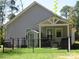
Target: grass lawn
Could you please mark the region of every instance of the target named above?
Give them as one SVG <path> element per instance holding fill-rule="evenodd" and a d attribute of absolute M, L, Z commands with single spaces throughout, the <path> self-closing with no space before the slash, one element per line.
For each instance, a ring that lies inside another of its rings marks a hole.
<path fill-rule="evenodd" d="M 1 48 L 0 51 L 0 59 L 79 59 L 79 55 L 77 54 L 79 54 L 79 50 L 71 50 L 70 54 L 69 52 L 68 54 L 67 50 L 59 50 L 56 48 L 35 48 L 34 52 L 33 54 L 33 49 L 31 48 L 18 48 L 13 50 L 9 49 L 10 50 L 6 49 L 5 48 L 5 53 L 2 53 Z"/>

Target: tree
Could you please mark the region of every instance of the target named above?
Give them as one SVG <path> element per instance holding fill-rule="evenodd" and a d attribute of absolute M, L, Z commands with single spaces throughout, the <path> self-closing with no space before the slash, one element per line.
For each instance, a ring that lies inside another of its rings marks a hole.
<path fill-rule="evenodd" d="M 3 27 L 3 23 L 6 18 L 5 16 L 6 16 L 5 10 L 7 10 L 7 9 L 10 10 L 10 14 L 8 11 L 6 12 L 9 13 L 8 17 L 9 15 L 9 19 L 13 19 L 15 17 L 15 13 L 18 11 L 18 7 L 17 9 L 15 2 L 16 4 L 15 0 L 0 0 L 0 23 L 1 21 L 0 25 L 1 23 L 0 28 L 0 44 L 2 44 L 3 46 L 3 53 L 4 51 L 4 46 L 5 33 L 5 28 Z M 20 1 L 21 1 L 22 0 L 20 0 Z"/>
<path fill-rule="evenodd" d="M 65 16 L 63 17 L 68 18 L 70 12 L 72 8 L 71 6 L 65 6 L 60 10 L 61 16 Z"/>
<path fill-rule="evenodd" d="M 77 31 L 76 30 L 76 35 L 79 36 L 79 1 L 77 1 L 75 6 L 74 7 L 75 14 L 76 16 L 76 21 L 77 19 L 76 23 L 76 27 Z"/>
<path fill-rule="evenodd" d="M 3 24 L 3 23 L 5 19 L 5 10 L 4 12 L 7 2 L 6 4 L 6 0 L 0 0 L 0 23 L 1 21 L 0 25 L 1 23 L 0 28 L 0 44 L 2 44 L 3 46 L 3 53 L 4 51 L 4 44 L 5 42 L 4 43 L 5 34 L 5 30 Z M 13 15 L 14 14 L 13 11 L 16 10 L 18 11 L 18 9 L 13 5 L 15 5 L 15 1 L 13 0 L 10 1 L 11 5 L 9 5 L 9 6 L 12 11 L 11 10 L 12 13 L 11 13 L 13 17 Z"/>
<path fill-rule="evenodd" d="M 0 7 L 0 19 L 1 23 L 0 28 L 0 39 L 2 43 L 3 41 L 3 53 L 4 51 L 4 35 L 3 31 L 4 33 L 3 27 L 4 29 L 3 24 L 4 19 L 5 13 L 4 15 L 5 4 L 5 0 L 0 0 L 0 4 L 1 2 Z"/>
<path fill-rule="evenodd" d="M 21 5 L 17 5 L 16 1 L 17 2 L 18 1 L 14 0 L 0 0 L 0 4 L 4 4 L 4 2 L 2 1 L 5 1 L 5 10 L 4 8 L 5 17 L 3 18 L 8 18 L 9 20 L 13 19 L 18 13 L 19 11 L 18 7 Z M 22 11 L 23 9 L 23 7 L 22 0 L 20 0 L 19 1 L 21 4 Z M 16 13 L 17 13 L 17 14 L 16 15 Z"/>
<path fill-rule="evenodd" d="M 71 24 L 75 25 L 76 23 L 76 18 L 74 10 L 74 8 L 69 6 L 65 6 L 60 10 L 62 11 L 60 11 L 62 16 L 64 16 L 67 20 L 68 23 Z M 70 35 L 68 35 L 68 51 L 70 51 Z"/>
<path fill-rule="evenodd" d="M 15 17 L 15 13 L 19 12 L 18 11 L 18 7 L 17 9 L 15 0 L 11 0 L 7 1 L 6 5 L 9 7 L 10 13 L 8 16 L 8 20 L 9 18 L 10 20 L 14 18 Z"/>
<path fill-rule="evenodd" d="M 73 26 L 76 26 L 77 22 L 77 17 L 75 12 L 75 8 L 70 6 L 64 6 L 61 10 L 60 12 L 62 16 L 64 16 L 66 18 L 68 23 L 73 24 Z"/>
<path fill-rule="evenodd" d="M 8 20 L 9 18 L 10 20 L 14 18 L 15 16 L 15 14 L 11 13 L 13 14 L 9 14 L 8 16 Z"/>
<path fill-rule="evenodd" d="M 69 23 L 76 27 L 77 23 L 77 18 L 74 7 L 70 10 L 70 12 L 68 18 L 68 23 Z"/>
<path fill-rule="evenodd" d="M 79 27 L 79 1 L 77 1 L 75 7 L 74 6 L 77 18 L 77 25 L 75 26 Z"/>
<path fill-rule="evenodd" d="M 3 41 L 5 40 L 3 40 L 5 37 L 5 28 L 1 28 L 0 26 L 0 45 L 3 45 Z M 2 31 L 3 29 L 3 33 Z"/>

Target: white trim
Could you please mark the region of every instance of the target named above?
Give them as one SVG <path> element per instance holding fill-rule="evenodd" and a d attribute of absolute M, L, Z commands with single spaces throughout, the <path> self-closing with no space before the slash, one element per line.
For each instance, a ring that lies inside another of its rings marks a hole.
<path fill-rule="evenodd" d="M 53 24 L 55 24 L 55 19 L 58 19 L 58 17 L 54 16 L 53 19 Z"/>
<path fill-rule="evenodd" d="M 41 27 L 39 25 L 39 48 L 41 48 Z"/>
<path fill-rule="evenodd" d="M 67 30 L 68 34 L 67 32 L 68 38 L 68 51 L 69 53 L 71 48 L 70 47 L 70 35 L 69 31 L 70 33 L 69 29 L 69 25 L 67 26 Z"/>
<path fill-rule="evenodd" d="M 62 21 L 67 23 L 67 20 L 59 20 Z"/>
<path fill-rule="evenodd" d="M 49 18 L 48 23 L 49 21 L 51 25 L 52 23 L 50 19 Z"/>
<path fill-rule="evenodd" d="M 50 17 L 53 17 L 51 16 L 49 17 L 48 17 L 44 20 L 39 23 L 39 25 L 40 25 L 49 20 L 50 20 Z"/>
<path fill-rule="evenodd" d="M 58 21 L 62 21 L 67 23 L 66 20 L 62 20 L 60 19 L 55 22 L 56 24 Z"/>
<path fill-rule="evenodd" d="M 55 20 L 55 24 L 60 20 L 59 18 L 56 22 Z"/>
<path fill-rule="evenodd" d="M 66 26 L 70 24 L 41 24 L 43 25 L 38 25 L 41 26 Z"/>
<path fill-rule="evenodd" d="M 65 21 L 67 20 L 61 20 L 63 19 L 56 18 L 53 16 L 52 16 L 47 19 L 39 23 L 39 25 L 44 25 L 44 22 L 48 21 L 51 25 L 57 24 L 58 21 L 62 21 L 66 23 L 64 24 L 69 24 Z M 51 21 L 52 18 L 53 21 Z M 56 21 L 54 20 L 57 19 Z M 45 23 L 45 25 L 46 25 L 46 24 Z M 48 23 L 48 25 L 49 25 L 49 24 Z M 63 25 L 63 24 L 62 23 L 62 25 Z"/>

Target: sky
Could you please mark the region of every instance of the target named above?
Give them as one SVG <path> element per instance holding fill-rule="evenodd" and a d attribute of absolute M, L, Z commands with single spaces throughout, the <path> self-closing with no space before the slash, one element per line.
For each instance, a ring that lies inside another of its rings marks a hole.
<path fill-rule="evenodd" d="M 22 1 L 23 6 L 23 10 L 24 9 L 28 6 L 33 2 L 35 1 L 39 3 L 40 4 L 53 12 L 55 12 L 54 9 L 54 0 L 18 0 L 14 0 L 18 2 L 15 3 L 20 6 L 17 8 L 21 9 L 19 10 L 22 11 L 21 4 L 21 2 L 19 1 Z M 62 8 L 62 7 L 66 5 L 73 6 L 77 3 L 75 2 L 79 0 L 57 0 L 58 2 L 57 6 L 58 6 L 57 10 L 58 10 L 57 14 L 60 15 L 60 11 Z M 5 20 L 7 21 L 4 21 L 5 24 L 8 20 Z"/>
<path fill-rule="evenodd" d="M 25 8 L 29 5 L 34 1 L 35 1 L 46 7 L 48 9 L 54 12 L 53 8 L 54 10 L 54 0 L 22 0 L 23 6 L 23 8 Z M 72 6 L 73 6 L 77 3 L 75 2 L 79 0 L 57 0 L 58 2 L 57 6 L 58 6 L 57 10 L 59 11 L 56 13 L 60 15 L 60 13 L 59 13 L 63 6 L 67 5 Z M 17 0 L 19 1 L 20 1 L 21 0 Z M 19 3 L 20 3 L 21 2 L 19 2 Z"/>

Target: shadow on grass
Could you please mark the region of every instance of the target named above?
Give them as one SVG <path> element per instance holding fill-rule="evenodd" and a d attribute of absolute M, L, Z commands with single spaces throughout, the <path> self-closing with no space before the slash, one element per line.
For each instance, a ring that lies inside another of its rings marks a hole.
<path fill-rule="evenodd" d="M 4 55 L 5 54 L 19 54 L 19 55 L 27 53 L 60 53 L 67 52 L 67 50 L 55 48 L 33 48 L 35 49 L 29 48 L 18 48 L 13 50 L 11 49 L 12 50 L 8 49 L 5 49 Z M 2 53 L 2 52 L 1 51 L 1 53 Z"/>
<path fill-rule="evenodd" d="M 3 52 L 3 51 L 0 51 L 0 53 L 1 53 L 4 54 L 22 54 L 23 54 L 27 52 L 23 51 L 22 47 L 21 49 L 15 49 L 13 50 L 9 48 L 7 49 L 5 49 L 4 48 L 4 53 Z M 31 53 L 29 52 L 28 52 L 27 53 Z"/>
<path fill-rule="evenodd" d="M 8 55 L 19 55 L 32 53 L 30 54 L 34 53 L 38 53 L 36 54 L 43 53 L 56 53 L 58 54 L 61 53 L 59 54 L 63 53 L 61 54 L 68 53 L 67 49 L 63 49 L 53 48 L 34 48 L 34 50 L 31 48 L 17 48 L 13 50 L 12 49 L 10 50 L 5 49 L 5 53 L 0 52 L 3 54 Z M 78 51 L 79 53 L 79 50 L 71 50 L 75 52 L 76 51 L 77 52 Z"/>
<path fill-rule="evenodd" d="M 23 54 L 29 53 L 31 52 L 25 52 L 24 49 L 20 48 L 22 49 L 15 49 L 13 50 L 9 48 L 7 49 L 5 49 L 3 54 L 3 51 L 0 51 L 0 58 L 4 58 L 16 55 L 20 55 L 19 56 Z M 26 51 L 27 51 L 27 50 L 26 49 Z"/>
<path fill-rule="evenodd" d="M 51 49 L 53 48 L 33 48 L 35 49 L 31 48 L 17 48 L 13 50 L 12 49 L 10 50 L 5 49 L 5 53 L 9 53 L 16 54 L 14 53 L 18 54 L 31 53 L 52 53 L 50 52 L 58 49 L 56 48 Z"/>

